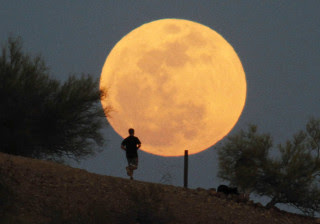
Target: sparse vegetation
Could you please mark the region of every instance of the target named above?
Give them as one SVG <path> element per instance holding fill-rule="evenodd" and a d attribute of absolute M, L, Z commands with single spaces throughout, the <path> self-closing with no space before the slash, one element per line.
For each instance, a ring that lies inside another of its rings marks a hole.
<path fill-rule="evenodd" d="M 127 192 L 128 194 L 128 199 L 134 203 L 130 206 L 128 210 L 130 215 L 127 217 L 129 218 L 126 223 L 135 222 L 142 224 L 163 224 L 171 222 L 172 224 L 174 218 L 169 208 L 163 202 L 164 193 L 161 188 L 155 185 L 150 185 L 138 190 L 133 188 Z"/>
<path fill-rule="evenodd" d="M 273 151 L 273 155 L 278 151 L 279 157 L 269 155 L 272 148 L 272 137 L 268 134 L 258 134 L 256 126 L 251 125 L 246 132 L 242 130 L 238 133 L 228 138 L 225 144 L 219 148 L 219 177 L 230 182 L 231 185 L 237 186 L 244 192 L 252 192 L 262 196 L 267 196 L 271 199 L 267 205 L 270 208 L 279 203 L 287 204 L 295 207 L 299 209 L 305 214 L 313 216 L 315 212 L 320 212 L 320 120 L 314 119 L 310 119 L 306 126 L 305 130 L 299 132 L 293 136 L 292 140 L 288 140 L 285 144 L 281 144 Z"/>
<path fill-rule="evenodd" d="M 115 211 L 106 210 L 105 205 L 106 204 L 100 203 L 99 202 L 94 204 L 90 204 L 88 211 L 84 213 L 75 213 L 67 217 L 64 215 L 62 210 L 58 208 L 50 210 L 49 217 L 50 219 L 49 224 L 99 224 L 114 223 L 118 223 L 117 220 L 116 215 L 112 214 Z"/>

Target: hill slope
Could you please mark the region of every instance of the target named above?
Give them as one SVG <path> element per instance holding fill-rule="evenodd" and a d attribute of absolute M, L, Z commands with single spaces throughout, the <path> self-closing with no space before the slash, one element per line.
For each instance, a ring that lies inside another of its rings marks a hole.
<path fill-rule="evenodd" d="M 206 190 L 202 189 L 194 190 L 171 186 L 135 181 L 119 178 L 93 174 L 86 171 L 51 162 L 25 158 L 0 153 L 0 219 L 0 223 L 131 223 L 204 223 L 229 224 L 233 223 L 244 224 L 258 223 L 263 224 L 289 224 L 316 223 L 315 219 L 310 218 L 275 210 L 267 210 L 263 207 L 249 202 L 237 202 L 237 200 L 228 199 L 212 190 Z"/>

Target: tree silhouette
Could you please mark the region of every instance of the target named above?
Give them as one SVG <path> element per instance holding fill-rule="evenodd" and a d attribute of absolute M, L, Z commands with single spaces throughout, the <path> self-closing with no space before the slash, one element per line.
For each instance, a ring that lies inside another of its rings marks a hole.
<path fill-rule="evenodd" d="M 276 149 L 272 148 L 272 140 L 269 134 L 258 134 L 256 126 L 250 126 L 246 132 L 242 130 L 238 133 L 229 137 L 225 143 L 218 149 L 220 170 L 218 174 L 220 178 L 230 181 L 230 184 L 237 186 L 246 193 L 252 192 L 261 196 L 268 196 L 270 200 L 266 207 L 272 207 L 279 203 L 287 204 L 296 207 L 304 213 L 310 215 L 314 215 L 314 212 L 320 212 L 320 160 L 319 156 L 320 150 L 320 120 L 314 119 L 310 119 L 307 124 L 305 130 L 299 132 L 293 136 L 292 140 L 288 140 L 285 144 L 280 144 Z M 272 149 L 272 157 L 270 154 Z"/>
<path fill-rule="evenodd" d="M 0 133 L 1 137 L 0 146 L 0 151 L 11 154 L 37 158 L 48 158 L 57 159 L 66 156 L 75 159 L 79 159 L 93 153 L 103 144 L 104 140 L 101 131 L 102 126 L 107 123 L 104 117 L 104 112 L 100 104 L 100 92 L 98 86 L 98 80 L 93 79 L 91 75 L 83 75 L 79 78 L 71 76 L 63 83 L 57 80 L 50 78 L 48 70 L 41 56 L 32 57 L 22 51 L 22 47 L 21 38 L 9 38 L 7 43 L 2 49 L 2 53 L 0 57 L 0 99 L 1 103 L 0 118 Z M 110 108 L 104 108 L 107 113 Z"/>

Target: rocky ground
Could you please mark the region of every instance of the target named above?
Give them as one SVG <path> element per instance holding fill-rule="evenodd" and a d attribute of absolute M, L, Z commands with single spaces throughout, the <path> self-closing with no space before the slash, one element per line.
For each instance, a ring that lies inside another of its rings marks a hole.
<path fill-rule="evenodd" d="M 266 224 L 299 224 L 318 223 L 316 219 L 289 213 L 275 209 L 267 209 L 260 205 L 239 197 L 228 197 L 218 193 L 213 189 L 185 189 L 180 187 L 135 181 L 114 177 L 93 174 L 86 171 L 51 162 L 12 156 L 0 153 L 0 223 L 76 223 L 126 223 L 177 223 L 190 224 L 200 223 L 229 224 L 249 224 L 253 223 Z"/>

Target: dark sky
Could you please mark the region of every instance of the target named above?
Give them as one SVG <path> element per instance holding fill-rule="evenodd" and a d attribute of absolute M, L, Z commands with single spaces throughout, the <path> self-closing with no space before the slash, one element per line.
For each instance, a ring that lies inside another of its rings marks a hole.
<path fill-rule="evenodd" d="M 248 91 L 246 105 L 239 121 L 231 133 L 235 133 L 251 123 L 258 125 L 260 131 L 272 134 L 276 145 L 291 137 L 294 133 L 303 128 L 310 116 L 320 117 L 320 36 L 320 0 L 244 1 L 203 1 L 199 0 L 161 1 L 148 0 L 132 1 L 118 0 L 110 1 L 76 1 L 0 0 L 0 41 L 3 45 L 10 35 L 23 37 L 24 49 L 33 54 L 41 53 L 50 68 L 51 75 L 62 80 L 72 74 L 90 73 L 99 78 L 103 64 L 108 54 L 114 45 L 126 34 L 138 26 L 151 21 L 164 18 L 180 18 L 195 21 L 210 27 L 218 32 L 232 45 L 242 61 L 246 74 Z M 121 138 L 110 127 L 105 129 L 105 134 L 108 141 L 103 152 L 90 159 L 74 165 L 96 173 L 113 176 L 126 177 L 125 169 L 126 161 L 123 153 L 120 149 Z M 136 174 L 136 179 L 152 182 L 161 182 L 161 177 L 168 173 L 167 182 L 176 185 L 183 185 L 183 157 L 173 158 L 159 157 L 140 152 L 140 167 Z M 193 188 L 200 187 L 207 188 L 214 187 L 223 182 L 216 177 L 217 167 L 217 155 L 215 149 L 213 147 L 189 158 L 189 185 Z"/>

